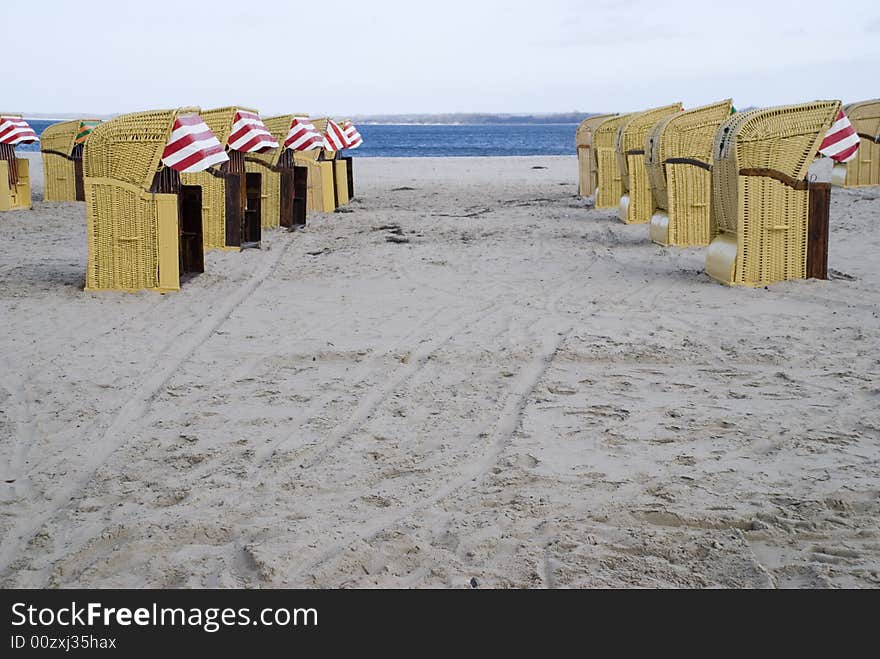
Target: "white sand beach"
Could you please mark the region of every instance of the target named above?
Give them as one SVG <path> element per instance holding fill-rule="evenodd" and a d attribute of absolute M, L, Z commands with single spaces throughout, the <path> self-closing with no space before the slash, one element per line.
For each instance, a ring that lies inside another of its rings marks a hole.
<path fill-rule="evenodd" d="M 178 294 L 83 292 L 87 248 L 84 204 L 43 203 L 38 179 L 33 210 L 0 214 L 5 239 L 0 251 L 0 587 L 875 587 L 880 579 L 880 188 L 832 191 L 830 281 L 797 281 L 756 289 L 722 287 L 703 274 L 704 251 L 651 245 L 646 226 L 627 226 L 576 198 L 577 163 L 574 157 L 450 159 L 355 159 L 357 198 L 343 213 L 310 216 L 306 230 L 264 232 L 263 250 L 209 253 L 205 273 L 185 283 Z M 40 179 L 39 157 L 32 157 L 33 177 Z"/>

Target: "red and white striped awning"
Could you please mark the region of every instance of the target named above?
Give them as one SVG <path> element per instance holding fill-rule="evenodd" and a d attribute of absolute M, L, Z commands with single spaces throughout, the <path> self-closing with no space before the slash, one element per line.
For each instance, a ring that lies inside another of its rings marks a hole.
<path fill-rule="evenodd" d="M 836 120 L 827 133 L 819 148 L 819 152 L 823 155 L 841 163 L 846 162 L 854 158 L 859 148 L 860 139 L 843 110 L 840 110 Z"/>
<path fill-rule="evenodd" d="M 363 144 L 363 140 L 358 130 L 351 121 L 346 121 L 341 124 L 347 141 L 346 149 L 353 149 L 357 148 Z"/>
<path fill-rule="evenodd" d="M 167 166 L 179 172 L 188 173 L 202 172 L 212 166 L 228 161 L 229 158 L 220 142 L 200 116 L 196 114 L 189 114 L 176 117 L 171 135 L 162 156 L 162 162 Z"/>
<path fill-rule="evenodd" d="M 21 117 L 2 116 L 0 119 L 0 144 L 12 145 L 33 143 L 39 141 L 39 138 L 29 124 Z"/>
<path fill-rule="evenodd" d="M 284 144 L 285 148 L 297 151 L 305 151 L 318 149 L 322 148 L 323 138 L 319 132 L 311 122 L 305 117 L 294 117 L 291 123 L 290 130 L 285 140 Z"/>
<path fill-rule="evenodd" d="M 333 119 L 328 119 L 325 131 L 323 147 L 327 150 L 332 151 L 341 151 L 347 147 L 347 140 L 343 130 Z"/>
<path fill-rule="evenodd" d="M 228 143 L 229 148 L 238 151 L 248 153 L 262 152 L 279 146 L 278 142 L 265 126 L 259 116 L 255 113 L 243 110 L 237 110 Z"/>

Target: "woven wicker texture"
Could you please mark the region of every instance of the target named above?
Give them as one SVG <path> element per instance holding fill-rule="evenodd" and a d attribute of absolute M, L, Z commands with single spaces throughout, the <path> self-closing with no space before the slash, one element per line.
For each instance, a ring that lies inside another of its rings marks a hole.
<path fill-rule="evenodd" d="M 623 193 L 623 182 L 617 163 L 615 145 L 619 126 L 628 120 L 633 114 L 624 114 L 602 121 L 594 130 L 592 143 L 597 165 L 597 183 L 595 203 L 595 208 L 616 208 Z"/>
<path fill-rule="evenodd" d="M 720 124 L 730 116 L 732 101 L 729 99 L 721 102 L 670 115 L 656 123 L 648 133 L 646 144 L 645 165 L 655 206 L 660 210 L 652 218 L 652 225 L 657 221 L 665 227 L 665 233 L 658 234 L 652 226 L 651 238 L 664 245 L 693 246 L 709 245 L 714 233 L 711 223 L 710 201 L 712 148 L 715 135 Z"/>
<path fill-rule="evenodd" d="M 812 103 L 755 110 L 733 115 L 721 124 L 713 142 L 713 169 L 712 214 L 720 234 L 712 243 L 707 254 L 707 273 L 725 283 L 757 285 L 805 277 L 808 219 L 808 190 L 795 188 L 791 184 L 805 181 L 806 174 L 817 153 L 819 144 L 841 108 L 839 101 L 818 101 Z M 756 175 L 755 170 L 773 175 Z"/>
<path fill-rule="evenodd" d="M 131 184 L 143 190 L 148 190 L 152 184 L 153 178 L 161 163 L 161 156 L 170 136 L 174 117 L 179 113 L 184 114 L 199 111 L 193 108 L 182 110 L 165 110 L 142 112 L 124 115 L 99 125 L 91 134 L 84 150 L 84 171 L 87 178 L 110 178 Z"/>
<path fill-rule="evenodd" d="M 575 139 L 578 158 L 579 171 L 578 194 L 582 197 L 589 197 L 595 194 L 598 183 L 597 179 L 598 173 L 596 157 L 593 148 L 593 136 L 596 128 L 605 121 L 616 116 L 615 114 L 605 114 L 589 117 L 581 122 L 577 129 Z"/>
<path fill-rule="evenodd" d="M 681 102 L 661 107 L 634 114 L 619 126 L 615 142 L 615 151 L 624 191 L 620 201 L 619 214 L 620 219 L 629 224 L 641 224 L 649 222 L 654 209 L 654 204 L 645 168 L 645 151 L 648 132 L 654 125 L 665 117 L 681 112 Z"/>
<path fill-rule="evenodd" d="M 179 287 L 175 269 L 170 281 L 168 275 L 160 285 L 160 215 L 164 211 L 176 213 L 176 196 L 149 193 L 155 174 L 160 168 L 160 158 L 172 130 L 174 120 L 178 113 L 198 112 L 197 108 L 143 112 L 121 116 L 97 126 L 90 136 L 84 151 L 85 182 L 88 238 L 87 290 L 113 289 L 122 290 L 152 289 L 167 290 Z"/>
<path fill-rule="evenodd" d="M 81 120 L 55 123 L 47 127 L 41 135 L 41 147 L 44 170 L 44 200 L 61 202 L 76 201 L 76 175 L 74 162 L 70 158 L 80 126 Z"/>
<path fill-rule="evenodd" d="M 845 107 L 845 111 L 857 133 L 861 135 L 859 149 L 854 159 L 844 165 L 846 169 L 845 187 L 880 186 L 880 99 L 850 103 Z"/>
<path fill-rule="evenodd" d="M 203 244 L 205 250 L 222 249 L 226 247 L 226 179 L 214 175 L 207 171 L 195 173 L 182 173 L 180 178 L 183 185 L 201 186 L 203 204 L 202 208 Z M 240 109 L 256 112 L 257 111 L 237 106 L 231 106 L 199 112 L 199 114 L 220 142 L 226 149 L 236 113 Z"/>
<path fill-rule="evenodd" d="M 76 120 L 72 121 L 60 122 L 47 126 L 40 136 L 40 146 L 42 151 L 52 151 L 69 155 L 72 153 L 76 138 L 81 124 L 81 120 Z"/>

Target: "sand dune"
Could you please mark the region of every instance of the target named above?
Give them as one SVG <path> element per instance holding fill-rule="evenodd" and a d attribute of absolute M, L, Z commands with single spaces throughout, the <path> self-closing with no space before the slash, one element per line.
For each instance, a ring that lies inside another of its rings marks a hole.
<path fill-rule="evenodd" d="M 0 585 L 28 587 L 373 586 L 438 587 L 719 587 L 877 587 L 880 583 L 880 234 L 880 189 L 833 192 L 830 281 L 791 282 L 758 290 L 722 288 L 702 273 L 703 252 L 650 245 L 645 226 L 627 226 L 575 199 L 576 159 L 561 158 L 357 159 L 358 198 L 347 213 L 313 216 L 302 233 L 268 232 L 262 251 L 209 254 L 206 271 L 174 295 L 84 293 L 86 241 L 83 205 L 35 203 L 35 210 L 0 214 L 5 237 L 0 250 Z"/>

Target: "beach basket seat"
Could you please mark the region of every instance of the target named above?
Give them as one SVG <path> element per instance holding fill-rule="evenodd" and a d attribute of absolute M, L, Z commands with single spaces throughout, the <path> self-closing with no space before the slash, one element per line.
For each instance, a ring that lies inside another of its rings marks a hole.
<path fill-rule="evenodd" d="M 810 196 L 807 174 L 817 155 L 820 144 L 839 112 L 840 101 L 818 101 L 810 103 L 754 110 L 731 115 L 718 129 L 713 145 L 712 202 L 713 221 L 719 232 L 707 249 L 706 272 L 715 279 L 729 285 L 759 285 L 806 277 Z"/>
<path fill-rule="evenodd" d="M 306 226 L 307 167 L 295 166 L 294 153 L 283 145 L 295 117 L 300 115 L 280 115 L 264 119 L 263 123 L 279 143 L 280 147 L 261 153 L 250 153 L 246 155 L 246 172 L 262 175 L 261 206 L 261 220 L 263 228 L 290 228 Z"/>
<path fill-rule="evenodd" d="M 652 127 L 648 134 L 646 146 L 645 164 L 655 208 L 651 218 L 650 237 L 656 243 L 663 245 L 690 246 L 707 246 L 715 233 L 710 223 L 712 146 L 718 127 L 731 114 L 732 100 L 728 100 L 667 116 Z"/>
<path fill-rule="evenodd" d="M 644 224 L 650 221 L 654 208 L 653 198 L 647 176 L 645 165 L 645 150 L 648 133 L 655 124 L 666 117 L 679 113 L 683 109 L 680 102 L 631 115 L 627 120 L 619 125 L 615 141 L 615 154 L 622 182 L 623 192 L 618 201 L 618 218 L 628 224 Z"/>
<path fill-rule="evenodd" d="M 85 286 L 86 290 L 132 290 L 148 289 L 164 292 L 180 289 L 180 274 L 201 272 L 205 269 L 202 257 L 200 189 L 182 187 L 178 173 L 164 166 L 160 159 L 172 133 L 175 118 L 180 114 L 198 113 L 198 109 L 187 108 L 176 110 L 160 110 L 123 115 L 94 127 L 84 150 L 84 181 L 88 242 L 88 259 Z"/>
<path fill-rule="evenodd" d="M 298 166 L 306 167 L 308 172 L 307 207 L 308 211 L 327 212 L 334 212 L 338 206 L 337 197 L 337 171 L 334 161 L 337 153 L 323 149 L 316 149 L 307 151 L 299 151 L 294 154 L 295 161 Z M 326 130 L 328 121 L 325 117 L 324 118 L 310 120 L 319 133 L 323 134 Z"/>
<path fill-rule="evenodd" d="M 838 185 L 853 188 L 880 185 L 880 99 L 875 99 L 848 104 L 844 107 L 844 111 L 860 138 L 859 148 L 854 158 L 846 163 L 839 163 L 834 166 L 834 182 Z"/>
<path fill-rule="evenodd" d="M 92 130 L 101 122 L 94 119 L 81 119 L 53 124 L 45 128 L 41 136 L 41 148 L 44 171 L 44 201 L 62 202 L 85 201 L 83 159 L 84 146 Z"/>
<path fill-rule="evenodd" d="M 578 186 L 578 196 L 588 198 L 595 196 L 598 181 L 598 173 L 596 157 L 593 147 L 593 139 L 596 128 L 605 121 L 616 116 L 615 114 L 603 114 L 589 117 L 583 120 L 577 128 L 575 138 L 578 160 L 579 175 Z"/>
<path fill-rule="evenodd" d="M 602 121 L 593 129 L 592 146 L 593 153 L 596 163 L 596 189 L 594 201 L 594 208 L 617 208 L 623 193 L 623 182 L 616 156 L 616 138 L 619 127 L 630 118 L 632 114 L 616 115 Z"/>
<path fill-rule="evenodd" d="M 32 208 L 29 160 L 25 158 L 17 158 L 14 146 L 9 144 L 0 144 L 0 211 L 28 209 Z M 0 116 L 21 119 L 21 115 L 15 114 L 2 113 Z"/>

